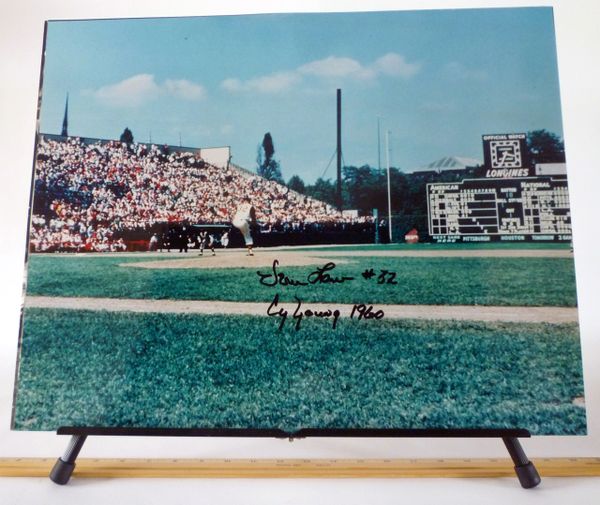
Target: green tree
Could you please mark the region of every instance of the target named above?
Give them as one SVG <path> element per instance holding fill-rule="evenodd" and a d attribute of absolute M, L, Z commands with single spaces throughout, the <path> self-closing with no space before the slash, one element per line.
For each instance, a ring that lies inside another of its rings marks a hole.
<path fill-rule="evenodd" d="M 311 197 L 324 202 L 334 205 L 336 204 L 336 186 L 328 179 L 318 178 L 313 185 L 306 186 L 306 190 L 305 194 Z"/>
<path fill-rule="evenodd" d="M 527 143 L 530 165 L 533 169 L 536 163 L 565 163 L 565 155 L 564 144 L 561 138 L 557 135 L 544 129 L 527 132 Z"/>
<path fill-rule="evenodd" d="M 264 136 L 262 144 L 258 146 L 257 159 L 257 174 L 266 179 L 275 181 L 279 183 L 284 184 L 279 164 L 273 157 L 275 152 L 274 146 L 271 134 L 268 131 Z"/>
<path fill-rule="evenodd" d="M 356 209 L 363 214 L 370 214 L 374 208 L 378 209 L 380 214 L 387 213 L 388 206 L 387 189 L 387 173 L 365 165 L 360 167 L 349 166 L 343 168 L 343 185 L 344 207 L 352 209 Z M 407 178 L 399 169 L 391 167 L 390 172 L 391 200 L 393 212 L 404 212 L 408 210 L 413 202 L 410 200 Z"/>
<path fill-rule="evenodd" d="M 297 175 L 293 175 L 289 180 L 287 184 L 288 188 L 297 192 L 300 193 L 304 194 L 306 190 L 306 187 L 304 182 L 301 177 Z"/>
<path fill-rule="evenodd" d="M 134 141 L 134 137 L 131 131 L 128 127 L 126 127 L 120 137 L 120 141 L 128 144 L 132 144 Z"/>
<path fill-rule="evenodd" d="M 377 207 L 387 200 L 385 182 L 374 169 L 367 165 L 360 166 L 362 167 L 348 166 L 343 168 L 343 198 L 345 207 L 351 209 L 356 209 L 363 213 L 371 213 L 372 209 Z"/>
<path fill-rule="evenodd" d="M 272 159 L 275 151 L 273 141 L 270 132 L 267 132 L 264 136 L 262 143 L 262 147 L 264 152 L 265 162 L 268 165 Z"/>

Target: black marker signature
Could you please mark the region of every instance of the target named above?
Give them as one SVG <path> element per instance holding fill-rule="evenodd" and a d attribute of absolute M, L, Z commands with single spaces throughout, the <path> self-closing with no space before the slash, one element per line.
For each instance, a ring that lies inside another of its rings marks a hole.
<path fill-rule="evenodd" d="M 333 270 L 336 266 L 336 264 L 332 262 L 328 262 L 322 267 L 318 268 L 308 276 L 308 282 L 311 284 L 323 283 L 324 284 L 335 284 L 342 283 L 347 281 L 354 280 L 354 277 L 343 276 L 341 277 L 335 277 L 331 276 L 328 272 Z"/>
<path fill-rule="evenodd" d="M 282 272 L 278 271 L 279 261 L 274 259 L 271 272 L 265 273 L 257 271 L 257 275 L 260 277 L 259 282 L 263 285 L 273 287 L 278 285 L 287 286 L 302 286 L 320 284 L 339 284 L 348 281 L 354 280 L 354 277 L 345 276 L 337 277 L 331 274 L 336 267 L 335 262 L 329 262 L 310 273 L 305 280 L 299 280 L 291 278 Z"/>
<path fill-rule="evenodd" d="M 272 266 L 272 272 L 264 273 L 257 271 L 257 274 L 260 278 L 259 282 L 264 285 L 272 287 L 277 285 L 281 285 L 285 286 L 289 285 L 294 286 L 305 285 L 309 284 L 306 282 L 295 280 L 290 278 L 282 272 L 278 272 L 277 267 L 279 265 L 279 261 L 275 259 Z"/>
<path fill-rule="evenodd" d="M 332 324 L 332 328 L 335 329 L 340 315 L 339 309 L 314 310 L 309 308 L 305 309 L 302 308 L 302 302 L 299 298 L 295 297 L 297 304 L 291 318 L 295 319 L 295 329 L 299 330 L 303 319 L 312 317 L 319 318 L 333 318 Z M 276 293 L 273 300 L 267 309 L 267 315 L 280 317 L 279 326 L 279 330 L 281 330 L 287 319 L 289 314 L 288 310 L 279 306 L 279 294 Z"/>

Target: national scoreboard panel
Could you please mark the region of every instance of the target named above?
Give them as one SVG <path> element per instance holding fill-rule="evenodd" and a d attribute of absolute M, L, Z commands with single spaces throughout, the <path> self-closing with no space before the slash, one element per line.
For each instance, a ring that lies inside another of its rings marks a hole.
<path fill-rule="evenodd" d="M 428 218 L 430 235 L 438 242 L 479 242 L 497 240 L 511 241 L 532 240 L 571 241 L 571 217 L 567 182 L 566 178 L 534 177 L 506 179 L 469 179 L 454 183 L 431 183 L 427 185 Z"/>

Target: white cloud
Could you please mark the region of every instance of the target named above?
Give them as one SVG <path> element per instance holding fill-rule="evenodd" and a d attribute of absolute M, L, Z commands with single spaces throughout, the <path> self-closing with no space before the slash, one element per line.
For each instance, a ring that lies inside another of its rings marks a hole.
<path fill-rule="evenodd" d="M 185 79 L 177 80 L 167 79 L 164 84 L 165 90 L 174 96 L 187 100 L 191 100 L 193 101 L 202 99 L 206 96 L 206 92 L 203 86 L 197 84 Z"/>
<path fill-rule="evenodd" d="M 292 72 L 281 72 L 249 80 L 246 85 L 250 89 L 265 93 L 275 93 L 283 91 L 290 88 L 298 79 L 298 76 Z"/>
<path fill-rule="evenodd" d="M 387 53 L 387 54 L 377 59 L 373 65 L 373 69 L 378 72 L 391 76 L 396 76 L 404 78 L 410 78 L 420 71 L 420 65 L 417 63 L 408 63 L 404 57 L 396 53 Z"/>
<path fill-rule="evenodd" d="M 221 82 L 221 87 L 228 91 L 232 92 L 241 91 L 244 87 L 242 83 L 239 79 L 233 78 L 228 78 Z"/>
<path fill-rule="evenodd" d="M 156 97 L 160 92 L 160 88 L 156 83 L 153 75 L 147 74 L 138 74 L 115 84 L 104 86 L 95 91 L 94 95 L 99 99 L 110 105 L 117 106 L 135 107 Z"/>
<path fill-rule="evenodd" d="M 228 78 L 221 82 L 221 87 L 230 92 L 247 91 L 256 91 L 262 93 L 278 93 L 287 90 L 297 82 L 299 77 L 295 72 L 280 72 L 255 78 L 245 81 L 234 78 Z"/>
<path fill-rule="evenodd" d="M 301 66 L 297 70 L 302 74 L 306 74 L 329 78 L 338 77 L 355 77 L 361 79 L 365 79 L 374 77 L 374 73 L 371 69 L 363 67 L 359 62 L 351 58 L 343 57 L 329 56 L 329 57 L 311 62 Z"/>
<path fill-rule="evenodd" d="M 153 74 L 138 74 L 111 85 L 104 86 L 90 93 L 106 104 L 117 107 L 137 107 L 157 98 L 164 93 L 184 100 L 199 100 L 205 97 L 206 93 L 205 89 L 199 84 L 183 79 L 178 80 L 172 79 L 165 80 L 162 84 L 158 84 Z"/>
<path fill-rule="evenodd" d="M 237 78 L 229 78 L 221 81 L 221 87 L 229 92 L 256 91 L 263 93 L 275 93 L 287 90 L 304 79 L 312 77 L 319 79 L 352 79 L 362 81 L 372 81 L 379 76 L 397 77 L 407 79 L 419 72 L 421 64 L 415 63 L 408 63 L 404 57 L 396 53 L 387 53 L 379 58 L 369 65 L 364 65 L 352 58 L 348 57 L 329 56 L 319 60 L 312 61 L 302 65 L 291 71 L 273 73 L 265 76 L 260 76 L 244 81 Z"/>

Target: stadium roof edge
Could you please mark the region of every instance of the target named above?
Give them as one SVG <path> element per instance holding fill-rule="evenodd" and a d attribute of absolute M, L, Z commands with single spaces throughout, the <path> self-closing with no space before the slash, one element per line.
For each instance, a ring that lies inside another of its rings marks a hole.
<path fill-rule="evenodd" d="M 137 141 L 133 144 L 151 146 L 151 145 L 160 146 L 166 146 L 173 149 L 193 152 L 195 151 L 207 149 L 219 149 L 226 148 L 231 149 L 231 145 L 213 146 L 194 147 L 188 146 L 182 146 L 167 144 L 156 142 L 139 142 Z M 47 137 L 56 140 L 60 139 L 77 138 L 93 141 L 98 141 L 103 143 L 110 142 L 120 142 L 120 139 L 107 139 L 92 137 L 88 137 L 80 135 L 71 135 L 65 136 L 57 134 L 39 133 L 39 137 Z"/>
<path fill-rule="evenodd" d="M 410 174 L 412 173 L 429 172 L 434 171 L 439 173 L 451 170 L 463 170 L 469 167 L 473 167 L 481 165 L 483 161 L 473 158 L 458 156 L 445 156 L 425 165 L 408 170 L 405 172 Z"/>

